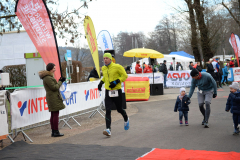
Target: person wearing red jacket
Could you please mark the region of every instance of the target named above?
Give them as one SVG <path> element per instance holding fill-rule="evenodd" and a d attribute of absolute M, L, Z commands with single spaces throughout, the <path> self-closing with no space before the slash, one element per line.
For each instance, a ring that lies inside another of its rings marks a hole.
<path fill-rule="evenodd" d="M 145 73 L 152 73 L 153 71 L 151 65 L 147 65 L 149 66 L 145 67 L 144 72 Z"/>
<path fill-rule="evenodd" d="M 138 60 L 135 67 L 136 75 L 138 73 L 142 73 L 142 69 L 140 65 L 140 62 Z"/>
<path fill-rule="evenodd" d="M 234 67 L 234 59 L 233 57 L 229 64 L 231 69 L 232 68 Z"/>

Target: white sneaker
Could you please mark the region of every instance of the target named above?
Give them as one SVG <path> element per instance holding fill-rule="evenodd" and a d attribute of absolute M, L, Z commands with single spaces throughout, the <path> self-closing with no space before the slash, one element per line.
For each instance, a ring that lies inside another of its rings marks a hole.
<path fill-rule="evenodd" d="M 111 136 L 111 132 L 110 129 L 105 129 L 103 132 L 103 134 L 107 136 Z"/>

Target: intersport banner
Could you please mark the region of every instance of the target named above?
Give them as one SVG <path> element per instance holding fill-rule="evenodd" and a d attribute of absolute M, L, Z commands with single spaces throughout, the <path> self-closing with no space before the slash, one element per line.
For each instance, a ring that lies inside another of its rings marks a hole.
<path fill-rule="evenodd" d="M 15 12 L 21 23 L 25 29 L 33 43 L 37 49 L 46 65 L 49 63 L 54 63 L 56 66 L 55 79 L 57 79 L 58 80 L 61 76 L 61 68 L 59 55 L 57 42 L 56 39 L 54 30 L 50 17 L 47 7 L 44 0 L 17 0 L 15 8 Z"/>
<path fill-rule="evenodd" d="M 237 58 L 238 65 L 239 67 L 239 58 L 238 58 L 240 55 L 240 48 L 239 50 L 240 45 L 238 48 L 237 42 L 237 38 L 239 42 L 239 40 L 238 35 L 236 39 L 236 34 L 235 36 L 233 32 L 231 35 L 231 39 L 230 43 L 232 46 L 234 50 L 236 58 Z"/>
<path fill-rule="evenodd" d="M 128 77 L 148 77 L 149 79 L 149 83 L 152 84 L 153 84 L 153 73 L 144 73 L 142 74 L 128 74 Z M 154 73 L 154 84 L 156 84 L 163 83 L 164 79 L 163 75 L 160 71 L 159 73 Z"/>
<path fill-rule="evenodd" d="M 87 39 L 88 43 L 93 59 L 94 63 L 98 73 L 98 74 L 100 78 L 100 71 L 99 60 L 98 47 L 97 42 L 96 35 L 93 23 L 90 17 L 88 16 L 86 16 L 84 20 L 84 25 L 85 35 Z"/>
<path fill-rule="evenodd" d="M 112 40 L 110 35 L 108 31 L 106 30 L 102 30 L 98 35 L 97 39 L 98 45 L 99 43 L 103 52 L 106 50 L 112 50 L 114 49 L 113 46 Z"/>
<path fill-rule="evenodd" d="M 234 81 L 235 82 L 240 82 L 240 67 L 235 67 L 231 69 L 233 70 L 233 71 Z"/>
<path fill-rule="evenodd" d="M 5 105 L 6 95 L 5 97 L 6 91 L 4 90 L 2 91 L 0 91 L 0 140 L 5 139 L 7 138 L 8 134 L 8 126 L 7 117 L 7 113 Z"/>
<path fill-rule="evenodd" d="M 168 88 L 169 87 L 177 88 L 180 87 L 187 87 L 191 86 L 192 77 L 190 75 L 191 70 L 187 70 L 185 71 L 168 71 L 167 80 L 166 84 Z"/>
<path fill-rule="evenodd" d="M 15 91 L 10 95 L 11 97 L 12 124 L 12 129 L 20 128 L 23 127 L 41 122 L 45 121 L 50 119 L 50 113 L 48 110 L 48 106 L 46 100 L 46 93 L 44 88 L 30 88 L 32 89 L 27 89 Z M 68 85 L 73 94 L 71 98 L 64 102 L 66 108 L 60 111 L 60 116 L 66 115 L 81 111 L 95 107 L 99 105 L 103 99 L 105 93 L 99 92 L 97 88 L 99 81 L 94 81 L 92 82 L 76 83 Z"/>

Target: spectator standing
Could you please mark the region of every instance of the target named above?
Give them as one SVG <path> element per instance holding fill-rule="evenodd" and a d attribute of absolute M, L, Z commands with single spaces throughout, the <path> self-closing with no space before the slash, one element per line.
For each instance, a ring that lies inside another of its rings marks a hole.
<path fill-rule="evenodd" d="M 140 61 L 137 61 L 135 68 L 136 74 L 141 73 L 142 73 L 142 69 L 140 65 Z"/>
<path fill-rule="evenodd" d="M 218 64 L 219 68 L 217 73 L 218 75 L 219 88 L 220 86 L 222 89 L 222 76 L 223 74 L 222 69 L 220 65 L 220 63 L 218 60 Z"/>
<path fill-rule="evenodd" d="M 149 66 L 145 67 L 144 72 L 145 73 L 152 73 L 153 71 L 151 65 L 147 65 Z"/>
<path fill-rule="evenodd" d="M 176 69 L 178 71 L 183 70 L 183 67 L 180 62 L 177 62 Z"/>
<path fill-rule="evenodd" d="M 218 75 L 219 66 L 216 60 L 214 58 L 212 61 L 213 69 L 214 67 L 215 80 L 217 84 L 217 88 L 219 88 L 219 73 Z"/>
<path fill-rule="evenodd" d="M 158 72 L 159 70 L 160 65 L 158 64 L 160 63 L 156 62 L 153 69 L 154 72 Z"/>
<path fill-rule="evenodd" d="M 171 71 L 173 71 L 173 64 L 172 66 L 173 62 L 171 62 L 169 69 Z"/>
<path fill-rule="evenodd" d="M 161 71 L 164 75 L 164 88 L 167 89 L 166 83 L 167 79 L 168 69 L 167 71 L 166 62 L 168 61 L 164 60 L 162 65 L 161 68 L 160 73 Z"/>
<path fill-rule="evenodd" d="M 65 108 L 65 105 L 64 105 L 62 100 L 59 95 L 59 89 L 62 84 L 66 79 L 67 78 L 61 77 L 57 83 L 56 79 L 54 77 L 54 72 L 56 71 L 55 64 L 51 63 L 48 63 L 46 67 L 46 70 L 42 71 L 39 72 L 39 77 L 43 80 L 43 84 L 46 91 L 46 100 L 48 105 L 48 109 L 51 114 L 50 121 L 52 132 L 51 136 L 53 137 L 57 137 L 64 136 L 64 134 L 61 134 L 58 129 L 59 115 L 59 111 Z"/>
<path fill-rule="evenodd" d="M 229 64 L 230 68 L 236 67 L 234 65 L 234 59 L 233 57 Z"/>
<path fill-rule="evenodd" d="M 237 58 L 235 58 L 234 62 L 234 66 L 237 67 L 238 67 L 238 65 Z"/>
<path fill-rule="evenodd" d="M 194 69 L 193 68 L 193 62 L 190 62 L 189 67 L 190 70 Z"/>
<path fill-rule="evenodd" d="M 202 70 L 202 69 L 200 65 L 200 62 L 197 62 L 197 67 L 196 68 L 200 73 Z"/>
<path fill-rule="evenodd" d="M 95 67 L 91 70 L 89 77 L 88 75 L 88 77 L 87 81 L 89 81 L 90 78 L 99 78 L 99 76 Z"/>
<path fill-rule="evenodd" d="M 227 87 L 228 85 L 228 68 L 226 62 L 224 65 L 224 68 L 222 69 L 224 78 L 222 84 L 224 85 L 225 80 L 226 82 Z"/>

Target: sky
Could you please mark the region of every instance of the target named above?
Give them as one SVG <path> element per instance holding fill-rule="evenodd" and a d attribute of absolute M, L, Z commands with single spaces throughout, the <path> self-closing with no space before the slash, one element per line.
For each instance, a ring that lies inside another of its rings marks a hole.
<path fill-rule="evenodd" d="M 120 32 L 137 32 L 141 31 L 146 35 L 150 32 L 154 30 L 156 25 L 159 23 L 160 19 L 166 15 L 172 14 L 177 12 L 171 7 L 177 7 L 180 5 L 179 0 L 92 0 L 92 2 L 88 3 L 88 9 L 79 10 L 83 15 L 87 15 L 91 17 L 95 28 L 96 36 L 102 30 L 108 30 L 110 34 L 116 36 Z M 71 10 L 71 6 L 79 6 L 81 0 L 60 0 L 60 8 L 64 8 L 67 4 Z M 80 40 L 81 46 L 86 43 L 82 37 Z M 84 34 L 84 29 L 80 25 L 79 31 Z M 64 41 L 60 42 L 60 46 Z"/>

